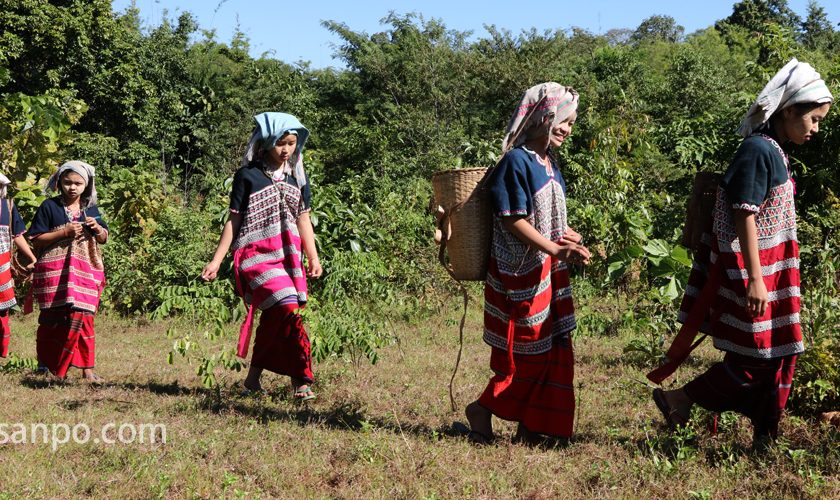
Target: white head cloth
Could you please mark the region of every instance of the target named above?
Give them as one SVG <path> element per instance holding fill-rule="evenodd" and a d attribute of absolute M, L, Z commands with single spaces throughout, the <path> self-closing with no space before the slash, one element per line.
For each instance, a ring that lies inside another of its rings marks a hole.
<path fill-rule="evenodd" d="M 568 118 L 577 108 L 579 101 L 578 93 L 573 89 L 554 82 L 547 82 L 530 87 L 524 94 L 519 104 L 510 119 L 503 141 L 503 153 L 524 143 L 527 139 L 531 129 L 539 125 L 545 116 L 553 114 L 553 121 L 547 125 L 550 127 Z"/>
<path fill-rule="evenodd" d="M 82 161 L 74 160 L 62 164 L 59 168 L 48 180 L 45 192 L 60 192 L 59 183 L 61 177 L 66 171 L 71 171 L 81 176 L 85 182 L 85 187 L 84 194 L 89 193 L 86 197 L 83 193 L 82 207 L 83 209 L 97 204 L 97 194 L 95 184 L 95 168 L 89 164 Z"/>
<path fill-rule="evenodd" d="M 833 96 L 819 74 L 810 64 L 799 61 L 794 57 L 772 78 L 758 96 L 756 100 L 742 119 L 738 132 L 742 137 L 747 137 L 769 120 L 774 113 L 795 104 L 806 103 L 828 103 L 833 102 Z"/>
<path fill-rule="evenodd" d="M 0 174 L 0 198 L 6 198 L 7 196 L 7 189 L 11 182 L 9 178 L 2 174 Z"/>

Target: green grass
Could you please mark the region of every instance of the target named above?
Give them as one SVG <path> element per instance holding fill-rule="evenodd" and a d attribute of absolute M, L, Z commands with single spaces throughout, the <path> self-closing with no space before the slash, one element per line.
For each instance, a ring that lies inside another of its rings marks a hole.
<path fill-rule="evenodd" d="M 420 322 L 393 324 L 400 341 L 383 351 L 378 365 L 355 367 L 339 359 L 316 365 L 318 401 L 306 408 L 292 402 L 287 379 L 266 373 L 263 378 L 269 397 L 241 397 L 238 386 L 245 373 L 221 373 L 219 391 L 202 388 L 193 367 L 180 358 L 172 366 L 165 363 L 172 341 L 164 335 L 170 323 L 150 323 L 103 316 L 97 318 L 97 371 L 108 383 L 99 389 L 77 380 L 66 385 L 48 385 L 43 377 L 24 370 L 0 373 L 4 393 L 0 422 L 87 423 L 95 432 L 106 423 L 158 423 L 167 425 L 167 444 L 65 444 L 53 452 L 49 444 L 0 444 L 0 462 L 6 465 L 0 488 L 8 497 L 102 496 L 136 498 L 161 497 L 406 498 L 478 497 L 482 498 L 673 497 L 835 497 L 840 496 L 838 431 L 799 418 L 784 419 L 780 444 L 763 456 L 749 452 L 751 429 L 747 421 L 725 414 L 718 435 L 712 437 L 707 429 L 709 415 L 697 411 L 692 428 L 670 435 L 642 383 L 644 369 L 626 362 L 621 350 L 629 339 L 620 335 L 576 339 L 576 383 L 579 401 L 575 438 L 567 446 L 530 446 L 511 443 L 514 424 L 493 420 L 500 438 L 494 446 L 477 448 L 448 432 L 452 423 L 465 418 L 449 409 L 448 384 L 457 348 L 457 300 L 437 316 Z M 480 308 L 473 302 L 456 396 L 461 408 L 482 391 L 489 375 L 489 348 L 480 341 Z M 23 357 L 34 357 L 35 317 L 12 317 L 12 351 Z M 721 356 L 705 344 L 694 362 L 677 374 L 683 382 Z M 179 331 L 188 331 L 193 325 L 178 324 Z"/>

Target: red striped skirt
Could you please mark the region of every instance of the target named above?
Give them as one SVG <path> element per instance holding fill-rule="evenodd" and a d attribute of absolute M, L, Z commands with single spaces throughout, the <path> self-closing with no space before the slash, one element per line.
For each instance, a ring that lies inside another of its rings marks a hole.
<path fill-rule="evenodd" d="M 65 377 L 70 366 L 83 369 L 93 368 L 95 364 L 95 343 L 94 316 L 91 312 L 73 310 L 68 307 L 42 309 L 39 316 L 39 325 L 36 337 L 36 349 L 39 365 L 47 368 L 58 377 Z"/>
<path fill-rule="evenodd" d="M 726 354 L 723 361 L 712 366 L 706 372 L 687 384 L 684 389 L 691 400 L 708 410 L 716 412 L 735 411 L 748 417 L 752 421 L 755 437 L 768 435 L 775 438 L 778 432 L 778 425 L 786 405 L 790 393 L 797 355 L 793 355 L 774 359 L 758 359 L 731 353 Z"/>
<path fill-rule="evenodd" d="M 490 364 L 495 373 L 478 402 L 498 417 L 507 420 L 519 422 L 532 432 L 561 437 L 570 437 L 573 432 L 575 401 L 573 385 L 574 373 L 574 354 L 570 337 L 556 338 L 554 345 L 548 352 L 535 355 L 524 355 L 514 354 L 515 371 L 511 383 L 495 396 L 494 391 L 506 378 L 505 372 L 508 366 L 508 353 L 504 350 L 497 348 L 492 349 Z"/>
<path fill-rule="evenodd" d="M 303 323 L 301 315 L 296 312 L 299 306 L 295 304 L 280 304 L 262 311 L 259 324 L 256 330 L 252 358 L 252 365 L 282 375 L 286 375 L 309 384 L 315 382 L 311 366 L 310 341 Z"/>

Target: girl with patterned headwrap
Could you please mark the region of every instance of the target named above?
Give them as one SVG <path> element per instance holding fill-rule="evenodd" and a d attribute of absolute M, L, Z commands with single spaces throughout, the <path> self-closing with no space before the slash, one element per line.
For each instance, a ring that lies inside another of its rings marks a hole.
<path fill-rule="evenodd" d="M 8 357 L 10 339 L 9 312 L 17 303 L 15 296 L 14 282 L 11 270 L 12 244 L 26 257 L 30 264 L 30 269 L 34 264 L 36 259 L 24 235 L 26 229 L 23 221 L 16 207 L 7 196 L 7 189 L 11 181 L 4 175 L 0 174 L 0 357 Z"/>
<path fill-rule="evenodd" d="M 32 287 L 40 309 L 36 346 L 39 365 L 60 378 L 64 378 L 70 366 L 82 369 L 84 378 L 97 383 L 102 381 L 93 371 L 95 363 L 95 341 L 94 318 L 105 283 L 104 266 L 100 245 L 108 240 L 108 230 L 96 205 L 95 170 L 91 165 L 80 161 L 71 161 L 62 165 L 48 180 L 47 191 L 59 194 L 44 201 L 39 207 L 28 232 L 38 254 L 33 276 Z"/>
<path fill-rule="evenodd" d="M 565 183 L 549 147 L 560 146 L 570 134 L 577 115 L 578 95 L 573 89 L 551 82 L 538 85 L 526 91 L 509 124 L 503 145 L 504 156 L 488 180 L 494 209 L 491 255 L 485 287 L 484 341 L 492 347 L 490 365 L 495 374 L 479 399 L 467 406 L 466 413 L 471 428 L 469 436 L 474 442 L 485 443 L 493 439 L 491 415 L 519 423 L 518 437 L 528 439 L 535 433 L 567 438 L 571 435 L 575 405 L 573 389 L 573 354 L 570 333 L 576 327 L 567 262 L 588 263 L 591 254 L 580 243 L 581 237 L 568 226 L 566 210 Z"/>
<path fill-rule="evenodd" d="M 310 132 L 292 115 L 272 112 L 255 116 L 256 126 L 239 170 L 235 173 L 230 200 L 230 216 L 223 229 L 220 241 L 212 259 L 204 268 L 201 278 L 208 280 L 215 279 L 222 261 L 232 244 L 236 289 L 248 308 L 247 318 L 241 328 L 237 354 L 246 357 L 250 341 L 251 327 L 256 309 L 261 311 L 260 322 L 256 332 L 251 365 L 244 384 L 246 391 L 261 391 L 260 377 L 264 369 L 291 377 L 295 399 L 306 401 L 316 398 L 310 386 L 314 381 L 311 364 L 309 338 L 298 310 L 307 302 L 307 277 L 318 278 L 322 274 L 310 219 L 310 186 L 303 170 L 302 151 Z"/>
<path fill-rule="evenodd" d="M 687 424 L 691 408 L 695 403 L 713 412 L 736 411 L 750 418 L 754 427 L 754 444 L 763 443 L 777 436 L 779 421 L 789 395 L 797 356 L 804 351 L 800 322 L 800 277 L 794 201 L 795 187 L 791 176 L 786 143 L 802 145 L 818 133 L 820 121 L 827 115 L 833 98 L 825 83 L 811 66 L 793 59 L 771 79 L 743 119 L 738 132 L 744 138 L 718 188 L 711 234 L 704 235 L 705 250 L 696 255 L 679 316 L 681 322 L 703 324 L 700 329 L 713 337 L 715 347 L 726 353 L 724 359 L 681 388 L 669 391 L 654 389 L 653 398 L 670 426 Z M 668 356 L 674 360 L 648 376 L 658 383 L 672 373 L 684 357 L 673 345 Z"/>

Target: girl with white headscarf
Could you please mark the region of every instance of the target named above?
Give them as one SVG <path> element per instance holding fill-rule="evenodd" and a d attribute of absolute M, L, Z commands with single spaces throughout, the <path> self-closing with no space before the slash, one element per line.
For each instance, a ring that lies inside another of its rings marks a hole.
<path fill-rule="evenodd" d="M 9 312 L 17 303 L 15 296 L 15 285 L 12 273 L 12 243 L 17 247 L 17 251 L 26 257 L 31 269 L 36 260 L 24 235 L 26 229 L 23 221 L 16 207 L 8 196 L 8 187 L 11 182 L 5 175 L 0 174 L 0 357 L 8 357 L 10 339 Z"/>
<path fill-rule="evenodd" d="M 779 421 L 789 394 L 797 356 L 804 351 L 800 322 L 800 292 L 798 248 L 794 199 L 795 190 L 785 144 L 805 144 L 815 135 L 834 100 L 825 83 L 810 65 L 793 59 L 770 80 L 742 120 L 738 133 L 745 137 L 718 188 L 712 231 L 704 238 L 710 245 L 696 256 L 678 319 L 687 324 L 705 324 L 701 330 L 713 337 L 715 347 L 727 353 L 723 360 L 680 389 L 669 391 L 655 390 L 652 397 L 670 426 L 685 425 L 695 403 L 711 411 L 737 411 L 750 418 L 754 428 L 754 444 L 761 445 L 777 437 Z M 676 341 L 668 354 L 672 361 L 650 375 L 651 380 L 659 382 L 672 373 L 687 353 L 674 346 L 691 344 Z"/>
<path fill-rule="evenodd" d="M 102 382 L 93 371 L 95 364 L 95 340 L 94 319 L 105 283 L 104 264 L 100 246 L 108 240 L 108 229 L 96 204 L 95 168 L 83 161 L 70 161 L 63 164 L 48 180 L 46 192 L 57 194 L 46 200 L 39 206 L 28 233 L 38 253 L 32 281 L 33 291 L 40 310 L 36 343 L 39 366 L 60 378 L 64 378 L 71 366 L 82 370 L 84 378 L 92 382 Z"/>
<path fill-rule="evenodd" d="M 474 442 L 487 443 L 493 439 L 491 416 L 519 422 L 518 437 L 528 439 L 535 433 L 567 438 L 571 435 L 574 412 L 572 331 L 576 326 L 567 263 L 588 263 L 590 253 L 580 243 L 580 236 L 569 229 L 566 212 L 565 183 L 550 150 L 550 146 L 560 146 L 570 134 L 577 115 L 578 94 L 571 88 L 551 82 L 535 86 L 526 91 L 510 120 L 503 144 L 504 156 L 488 180 L 494 211 L 493 241 L 485 288 L 484 341 L 491 346 L 490 368 L 496 373 L 479 399 L 467 406 L 466 415 L 470 423 L 469 436 Z"/>
<path fill-rule="evenodd" d="M 222 261 L 232 245 L 236 289 L 248 308 L 248 314 L 241 328 L 237 354 L 246 358 L 250 342 L 251 327 L 256 309 L 261 311 L 250 368 L 244 383 L 246 392 L 261 391 L 260 377 L 264 369 L 291 377 L 295 398 L 301 402 L 316 398 L 310 386 L 314 381 L 311 364 L 309 337 L 299 311 L 307 302 L 307 277 L 318 278 L 323 272 L 319 261 L 310 215 L 310 186 L 304 174 L 302 152 L 310 132 L 293 116 L 283 113 L 267 112 L 254 117 L 256 124 L 239 169 L 234 176 L 230 202 L 230 214 L 213 257 L 201 273 L 204 280 L 215 279 Z"/>

